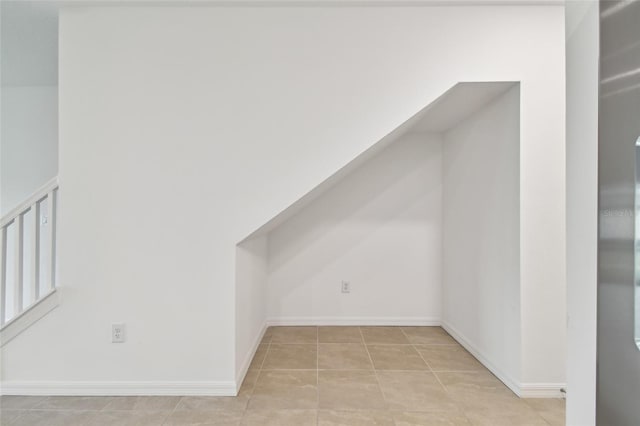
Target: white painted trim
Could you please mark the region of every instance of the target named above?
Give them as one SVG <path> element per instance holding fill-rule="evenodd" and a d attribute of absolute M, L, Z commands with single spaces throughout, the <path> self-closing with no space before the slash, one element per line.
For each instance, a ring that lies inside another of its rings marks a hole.
<path fill-rule="evenodd" d="M 474 344 L 451 325 L 445 321 L 443 321 L 441 326 L 446 331 L 468 351 L 500 380 L 517 395 L 520 396 L 521 389 L 520 388 L 520 383 L 504 372 L 489 360 L 482 353 Z"/>
<path fill-rule="evenodd" d="M 250 365 L 263 338 L 267 328 L 266 321 L 262 327 L 250 350 L 246 355 L 238 374 L 237 373 L 236 380 L 235 388 L 236 392 L 235 395 L 237 395 L 244 380 L 248 371 Z"/>
<path fill-rule="evenodd" d="M 445 321 L 442 321 L 441 327 L 446 331 L 490 371 L 520 398 L 563 398 L 564 396 L 560 389 L 566 388 L 566 384 L 562 383 L 522 383 L 503 371 L 490 361 L 482 353 L 473 343 L 450 324 Z"/>
<path fill-rule="evenodd" d="M 438 317 L 273 317 L 267 319 L 267 326 L 441 326 L 441 319 Z"/>
<path fill-rule="evenodd" d="M 58 180 L 57 176 L 44 184 L 36 190 L 25 200 L 10 211 L 0 219 L 0 226 L 3 227 L 13 221 L 16 217 L 30 209 L 32 205 L 48 196 L 48 194 L 58 189 Z"/>
<path fill-rule="evenodd" d="M 561 390 L 566 389 L 566 383 L 522 383 L 520 386 L 520 392 L 519 396 L 522 398 L 565 398 L 565 393 Z"/>
<path fill-rule="evenodd" d="M 199 396 L 234 396 L 236 386 L 234 381 L 172 381 L 168 382 L 150 381 L 64 381 L 5 381 L 0 383 L 0 395 L 43 395 L 66 396 L 161 396 L 165 395 L 174 396 L 194 395 Z"/>
<path fill-rule="evenodd" d="M 14 338 L 42 318 L 47 314 L 58 306 L 60 302 L 59 292 L 54 289 L 30 306 L 25 309 L 18 315 L 2 326 L 0 333 L 0 347 L 5 345 Z"/>

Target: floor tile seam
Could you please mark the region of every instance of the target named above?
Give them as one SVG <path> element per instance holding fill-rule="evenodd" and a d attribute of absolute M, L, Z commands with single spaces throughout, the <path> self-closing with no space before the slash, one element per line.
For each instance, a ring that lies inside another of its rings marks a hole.
<path fill-rule="evenodd" d="M 444 370 L 434 369 L 425 357 L 418 348 L 415 348 L 416 345 L 413 345 L 415 349 L 433 373 L 439 372 L 442 373 L 477 373 L 490 372 L 484 365 L 480 364 L 481 368 L 477 368 L 472 370 Z M 479 362 L 474 356 L 473 359 Z M 417 345 L 420 346 L 422 345 Z"/>
<path fill-rule="evenodd" d="M 370 372 L 374 370 L 374 368 L 319 368 L 320 373 L 321 372 L 329 371 L 342 372 Z"/>
<path fill-rule="evenodd" d="M 424 356 L 414 346 L 414 350 L 418 353 L 419 356 L 427 366 L 429 370 L 433 375 L 434 371 L 430 364 Z M 435 374 L 434 375 L 435 377 Z M 442 387 L 442 384 L 441 385 Z"/>
<path fill-rule="evenodd" d="M 115 396 L 103 396 L 99 395 L 93 396 L 86 396 L 68 395 L 70 396 L 62 395 L 49 395 L 43 397 L 40 401 L 26 410 L 41 411 L 102 411 L 118 397 Z M 57 407 L 49 408 L 38 408 L 41 404 L 54 397 L 63 397 L 74 398 L 78 399 L 87 398 L 93 399 L 94 398 L 102 398 L 108 400 L 103 407 L 99 408 L 55 408 Z"/>
<path fill-rule="evenodd" d="M 534 410 L 542 415 L 541 413 L 551 413 L 557 410 L 552 409 L 552 410 L 537 409 L 527 403 L 530 407 L 534 409 Z M 524 402 L 527 402 L 527 399 L 531 399 L 529 398 L 520 398 L 526 401 Z M 563 408 L 563 414 L 566 414 L 566 412 Z"/>
<path fill-rule="evenodd" d="M 433 372 L 431 367 L 430 365 L 417 349 L 416 349 L 414 345 L 412 345 L 412 348 L 414 351 L 426 365 L 429 371 Z"/>
<path fill-rule="evenodd" d="M 368 348 L 365 341 L 365 348 L 371 364 L 373 371 L 374 376 L 378 385 L 378 389 L 380 390 L 382 396 L 385 403 L 385 408 L 388 412 L 389 407 L 387 398 L 384 391 L 379 379 L 377 370 L 374 363 Z M 358 327 L 360 333 L 364 343 L 365 340 L 364 338 L 364 334 L 362 331 L 362 327 Z M 394 423 L 395 425 L 395 421 L 394 419 Z"/>
<path fill-rule="evenodd" d="M 102 409 L 95 409 L 83 408 L 85 409 L 77 408 L 30 408 L 32 409 L 21 410 L 24 411 L 33 411 L 37 412 L 44 411 L 67 412 L 69 411 L 86 412 L 96 412 L 105 411 L 101 408 Z M 117 411 L 115 410 L 108 410 L 111 411 Z"/>
<path fill-rule="evenodd" d="M 9 425 L 16 425 L 18 424 L 18 420 L 24 416 L 29 410 L 18 410 L 21 411 L 19 415 L 11 422 L 10 421 Z"/>
<path fill-rule="evenodd" d="M 25 398 L 34 399 L 35 397 L 35 402 L 30 403 L 32 404 L 21 408 L 17 407 L 1 407 L 0 405 L 0 410 L 29 410 L 35 407 L 47 399 L 51 398 L 51 395 L 29 396 L 23 395 L 4 395 L 0 396 L 0 400 L 5 398 L 10 399 L 14 396 L 16 399 Z"/>
<path fill-rule="evenodd" d="M 220 407 L 212 407 L 206 408 L 182 408 L 174 410 L 176 412 L 187 412 L 210 413 L 231 412 L 236 413 L 243 412 L 244 408 L 240 409 L 236 408 Z M 231 397 L 225 397 L 228 398 L 233 398 Z"/>
<path fill-rule="evenodd" d="M 552 426 L 553 426 L 550 422 L 538 413 L 538 414 L 543 420 L 547 425 Z"/>
<path fill-rule="evenodd" d="M 332 371 L 339 372 L 337 371 L 347 372 L 352 371 L 369 372 L 373 371 L 392 372 L 426 372 L 434 374 L 439 373 L 458 373 L 481 374 L 483 371 L 469 371 L 463 370 L 449 371 L 451 370 L 444 371 L 436 370 L 435 372 L 428 369 L 403 369 L 391 368 L 387 369 L 383 368 L 364 368 L 360 369 L 356 368 L 317 368 L 318 371 Z M 316 371 L 316 368 L 265 368 L 260 371 L 270 372 L 277 371 L 291 371 L 296 372 L 307 371 Z M 113 412 L 118 410 L 109 410 Z"/>
<path fill-rule="evenodd" d="M 163 420 L 161 424 L 161 425 L 165 425 L 168 421 L 173 415 L 176 412 L 177 408 L 184 399 L 186 397 L 182 396 L 181 395 L 180 399 L 176 405 L 171 411 Z"/>
<path fill-rule="evenodd" d="M 163 417 L 161 425 L 163 425 L 169 418 L 173 413 L 175 411 L 175 407 L 170 413 L 168 411 Z M 177 405 L 176 406 L 177 408 Z"/>
<path fill-rule="evenodd" d="M 265 368 L 260 370 L 260 371 L 265 372 L 281 372 L 285 371 L 296 372 L 313 372 L 317 371 L 317 368 L 281 368 L 277 369 Z"/>
<path fill-rule="evenodd" d="M 422 355 L 418 350 L 419 354 L 423 360 L 428 366 L 431 372 L 438 382 L 445 393 L 462 414 L 469 422 L 471 425 L 471 421 L 467 415 L 466 411 L 460 405 L 453 395 L 449 390 L 442 382 L 435 371 L 433 370 L 431 366 L 428 362 Z"/>
<path fill-rule="evenodd" d="M 154 409 L 134 409 L 136 408 L 128 409 L 110 409 L 109 406 L 113 401 L 111 401 L 104 407 L 99 411 L 120 411 L 127 412 L 150 411 L 173 411 L 180 403 L 184 399 L 185 395 L 168 395 L 164 396 L 160 395 L 140 395 L 136 396 L 116 396 L 112 397 L 113 399 L 120 398 L 139 398 L 137 397 L 154 398 L 177 397 L 178 399 L 173 407 L 174 408 L 160 409 L 162 408 Z"/>
<path fill-rule="evenodd" d="M 365 346 L 414 346 L 414 344 L 412 343 L 397 343 L 379 342 L 364 342 Z"/>
<path fill-rule="evenodd" d="M 466 413 L 471 413 L 474 411 L 479 411 L 477 410 L 469 410 L 471 409 L 466 410 L 463 408 L 461 408 L 461 410 L 467 419 L 471 422 L 471 420 L 468 414 Z M 546 424 L 550 426 L 554 426 L 552 424 L 543 417 L 536 411 L 534 409 L 534 413 L 537 414 L 540 419 Z"/>
<path fill-rule="evenodd" d="M 449 346 L 457 347 L 463 349 L 465 348 L 458 343 L 412 343 L 413 346 L 438 346 L 436 347 Z"/>
<path fill-rule="evenodd" d="M 173 409 L 169 410 L 104 410 L 96 411 L 96 413 L 125 413 L 129 414 L 142 413 L 159 413 L 168 414 L 166 415 L 173 413 Z M 48 411 L 50 410 L 46 410 L 44 411 Z"/>
<path fill-rule="evenodd" d="M 7 425 L 11 425 L 16 424 L 17 421 L 23 416 L 28 413 L 29 413 L 29 410 L 15 409 L 3 409 L 2 412 L 11 411 L 18 412 L 16 418 Z"/>
<path fill-rule="evenodd" d="M 424 347 L 451 347 L 459 349 L 464 349 L 461 345 L 457 344 L 439 343 L 382 343 L 365 343 L 366 346 L 401 346 Z"/>
<path fill-rule="evenodd" d="M 49 396 L 45 396 L 38 400 L 32 405 L 28 408 L 26 409 L 30 410 L 35 408 L 44 403 L 44 401 L 52 399 L 51 398 L 50 394 Z"/>
<path fill-rule="evenodd" d="M 407 333 L 405 332 L 404 327 L 400 327 L 400 330 L 402 334 L 407 340 L 408 341 L 413 345 L 413 343 L 411 339 Z"/>
<path fill-rule="evenodd" d="M 408 327 L 404 327 L 400 327 L 402 333 L 404 334 L 408 341 L 410 341 L 412 345 L 419 345 L 440 346 L 461 346 L 457 341 L 454 343 L 417 343 L 413 342 L 409 335 L 405 332 L 405 328 L 410 328 Z M 431 327 L 438 328 L 444 331 L 444 329 L 440 326 L 425 326 L 427 327 Z M 446 331 L 445 332 L 446 334 L 450 336 Z"/>
<path fill-rule="evenodd" d="M 17 421 L 24 416 L 30 413 L 43 412 L 68 413 L 70 412 L 73 413 L 87 413 L 89 418 L 87 420 L 91 420 L 103 411 L 97 410 L 56 410 L 42 409 L 40 410 L 25 410 L 26 412 L 20 416 L 11 423 L 11 425 L 18 425 Z"/>
<path fill-rule="evenodd" d="M 538 410 L 533 407 L 526 402 L 526 398 L 519 398 L 528 406 L 549 426 L 553 426 L 553 424 L 543 416 L 542 415 L 540 411 L 545 411 L 543 410 Z"/>
<path fill-rule="evenodd" d="M 465 408 L 464 405 L 460 404 L 457 400 L 452 397 L 451 399 L 455 402 L 454 403 L 471 424 L 473 424 L 473 423 L 469 415 L 471 413 L 472 413 L 479 410 L 474 410 L 469 408 Z M 536 413 L 545 423 L 549 423 L 537 413 Z M 446 391 L 451 395 L 452 395 L 448 390 Z"/>
<path fill-rule="evenodd" d="M 263 370 L 264 364 L 271 349 L 272 341 L 273 339 L 271 338 L 268 343 L 267 349 L 265 355 L 262 360 L 258 369 L 258 374 L 252 387 L 243 411 L 241 419 L 244 418 L 245 415 L 255 391 Z"/>
<path fill-rule="evenodd" d="M 78 410 L 36 410 L 28 409 L 24 410 L 20 409 L 16 409 L 15 411 L 20 411 L 20 414 L 8 425 L 19 425 L 19 421 L 30 413 L 35 412 L 48 412 L 52 411 L 59 412 L 70 412 L 87 413 L 91 413 L 89 419 L 93 418 L 100 411 Z"/>
<path fill-rule="evenodd" d="M 264 364 L 271 350 L 272 342 L 271 344 L 271 340 L 267 345 L 267 349 L 265 350 L 265 354 L 257 369 L 258 369 L 258 371 L 262 370 L 264 366 Z M 257 379 L 256 378 L 256 383 L 254 384 L 254 388 L 257 383 Z"/>

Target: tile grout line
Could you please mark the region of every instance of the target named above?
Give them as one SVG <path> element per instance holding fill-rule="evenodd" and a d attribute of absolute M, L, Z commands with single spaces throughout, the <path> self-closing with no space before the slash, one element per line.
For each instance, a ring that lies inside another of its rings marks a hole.
<path fill-rule="evenodd" d="M 360 326 L 359 325 L 358 329 L 360 333 L 364 346 L 370 361 L 373 369 L 373 373 L 386 406 L 385 411 L 389 412 L 393 423 L 396 424 L 393 413 L 389 408 L 388 402 L 385 394 L 382 388 L 379 377 L 372 358 L 365 340 L 364 335 Z"/>
<path fill-rule="evenodd" d="M 411 346 L 415 345 L 420 346 L 447 346 L 460 347 L 460 345 L 456 343 L 384 343 L 374 342 L 372 343 L 367 343 L 370 345 L 377 345 L 386 346 L 390 345 L 399 346 Z M 315 342 L 308 342 L 274 342 L 274 345 L 280 345 L 284 346 L 291 345 L 306 345 L 310 346 L 316 344 Z M 321 344 L 326 345 L 363 344 L 365 344 L 362 342 L 346 341 L 342 342 L 318 342 Z M 266 346 L 266 343 L 262 344 Z"/>
<path fill-rule="evenodd" d="M 274 337 L 271 335 L 268 343 L 267 344 L 267 348 L 264 356 L 257 369 L 258 371 L 256 379 L 251 389 L 251 393 L 248 396 L 247 403 L 243 411 L 242 416 L 240 422 L 245 418 L 247 413 L 249 404 L 254 395 L 255 389 L 258 383 L 259 379 L 262 374 L 264 364 L 271 349 L 272 342 Z M 265 334 L 270 328 L 272 327 L 267 327 L 267 330 L 265 330 Z M 264 340 L 264 334 L 263 337 Z"/>
<path fill-rule="evenodd" d="M 447 394 L 450 395 L 450 393 L 446 387 L 442 382 L 438 376 L 438 375 L 433 369 L 422 354 L 422 353 L 415 348 L 418 353 L 424 361 L 428 366 L 431 372 L 434 376 L 438 382 Z M 466 418 L 466 413 L 465 416 Z"/>
<path fill-rule="evenodd" d="M 414 344 L 414 348 L 420 355 L 427 364 L 432 371 L 436 379 L 444 389 L 446 394 L 450 396 L 455 405 L 459 408 L 462 414 L 466 417 L 468 421 L 471 421 L 467 414 L 467 410 L 460 406 L 458 402 L 447 388 L 442 382 L 439 376 L 439 373 L 451 373 L 474 374 L 482 374 L 486 371 L 493 375 L 494 374 L 490 371 L 481 363 L 479 364 L 485 369 L 481 370 L 452 370 L 434 371 L 433 369 L 422 354 L 422 353 L 415 348 L 416 344 Z M 550 425 L 550 423 L 536 410 L 533 411 L 546 423 Z M 449 345 L 461 347 L 464 351 L 468 353 L 465 348 L 461 346 L 459 342 L 455 341 L 457 342 Z M 420 344 L 417 346 L 431 346 L 431 344 Z M 478 362 L 477 358 L 471 354 L 469 354 L 472 358 Z M 440 346 L 444 346 L 446 344 L 437 344 Z"/>
<path fill-rule="evenodd" d="M 446 395 L 450 398 L 455 405 L 461 412 L 465 419 L 471 422 L 467 415 L 466 411 L 460 406 L 458 402 L 453 396 L 442 382 L 438 376 L 438 375 L 432 368 L 420 351 L 414 348 L 429 368 L 431 372 L 438 382 L 444 391 Z"/>
<path fill-rule="evenodd" d="M 429 372 L 435 375 L 435 372 L 429 363 L 422 354 L 415 346 L 416 345 L 412 345 L 414 350 L 415 350 L 423 361 L 427 366 L 429 370 Z M 444 387 L 442 384 L 441 385 Z"/>
<path fill-rule="evenodd" d="M 20 414 L 11 422 L 8 424 L 12 425 L 16 425 L 18 424 L 18 420 L 25 415 L 25 413 L 29 411 L 28 409 L 26 410 L 20 410 Z"/>
<path fill-rule="evenodd" d="M 426 365 L 428 366 L 429 370 L 433 375 L 436 379 L 445 393 L 452 401 L 455 405 L 461 412 L 465 419 L 471 422 L 466 413 L 460 406 L 457 401 L 453 397 L 453 396 L 442 382 L 427 360 L 420 351 L 416 348 L 416 344 L 412 344 L 413 347 Z M 409 339 L 409 336 L 405 333 L 404 329 L 401 328 L 402 333 Z"/>
<path fill-rule="evenodd" d="M 387 346 L 412 346 L 416 345 L 421 346 L 452 346 L 457 347 L 461 346 L 457 343 L 370 343 L 370 345 Z M 314 343 L 306 342 L 276 342 L 275 345 L 284 345 L 282 346 L 291 345 L 306 345 L 310 346 L 315 344 Z M 355 344 L 363 344 L 365 343 L 349 342 L 320 342 L 321 344 L 326 345 L 332 345 Z"/>
<path fill-rule="evenodd" d="M 378 371 L 403 372 L 430 372 L 434 374 L 443 373 L 451 373 L 474 374 L 483 374 L 483 371 L 452 370 L 431 371 L 427 369 L 399 369 L 395 368 L 391 369 L 379 368 Z M 359 371 L 357 372 L 370 371 L 368 372 L 375 370 L 372 368 L 359 368 L 323 368 L 317 370 L 322 371 L 343 371 L 348 372 Z M 274 368 L 272 369 L 263 369 L 262 371 L 268 372 L 271 371 L 316 371 L 316 368 Z M 116 411 L 123 411 L 121 410 L 113 410 Z"/>
<path fill-rule="evenodd" d="M 179 400 L 178 401 L 174 407 L 166 416 L 163 420 L 161 424 L 161 425 L 165 425 L 169 419 L 175 412 L 177 409 L 177 408 L 183 400 L 185 396 L 180 396 Z"/>

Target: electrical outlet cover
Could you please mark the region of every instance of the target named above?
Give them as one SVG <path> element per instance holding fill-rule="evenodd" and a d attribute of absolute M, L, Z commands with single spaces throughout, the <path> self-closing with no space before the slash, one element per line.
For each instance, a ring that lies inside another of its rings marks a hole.
<path fill-rule="evenodd" d="M 125 342 L 125 327 L 124 323 L 115 323 L 113 324 L 112 325 L 112 343 L 121 343 Z"/>

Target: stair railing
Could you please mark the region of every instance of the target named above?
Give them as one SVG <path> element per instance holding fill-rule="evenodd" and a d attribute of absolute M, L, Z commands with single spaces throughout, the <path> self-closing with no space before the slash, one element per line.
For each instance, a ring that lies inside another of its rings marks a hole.
<path fill-rule="evenodd" d="M 2 329 L 56 289 L 56 218 L 58 183 L 57 176 L 42 186 L 26 200 L 0 219 L 0 327 Z"/>

